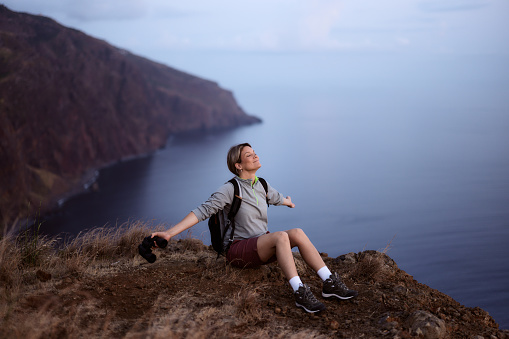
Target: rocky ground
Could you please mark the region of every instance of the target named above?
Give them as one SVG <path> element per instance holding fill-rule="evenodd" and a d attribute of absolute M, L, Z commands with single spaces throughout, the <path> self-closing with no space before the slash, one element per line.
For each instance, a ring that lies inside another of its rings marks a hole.
<path fill-rule="evenodd" d="M 274 337 L 278 338 L 409 338 L 413 337 L 438 338 L 509 338 L 509 332 L 500 330 L 497 323 L 482 309 L 465 307 L 446 295 L 414 280 L 412 276 L 401 270 L 388 255 L 374 251 L 347 254 L 334 259 L 322 254 L 327 265 L 341 275 L 348 286 L 359 291 L 359 297 L 349 301 L 325 300 L 326 310 L 316 315 L 308 314 L 295 306 L 291 290 L 276 263 L 256 269 L 238 269 L 230 267 L 222 258 L 216 259 L 216 254 L 198 240 L 189 239 L 170 243 L 167 249 L 155 251 L 159 259 L 152 265 L 139 256 L 91 265 L 87 270 L 59 277 L 53 276 L 49 270 L 36 270 L 32 279 L 17 297 L 17 302 L 3 309 L 1 338 L 50 338 L 83 337 L 174 338 Z M 297 266 L 303 281 L 310 285 L 316 296 L 320 295 L 321 281 L 304 263 L 296 252 Z"/>

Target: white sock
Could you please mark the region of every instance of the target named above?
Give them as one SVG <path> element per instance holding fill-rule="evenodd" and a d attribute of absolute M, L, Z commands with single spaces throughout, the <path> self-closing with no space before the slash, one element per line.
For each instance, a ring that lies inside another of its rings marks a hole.
<path fill-rule="evenodd" d="M 325 281 L 325 280 L 330 278 L 331 273 L 327 266 L 325 266 L 323 267 L 317 271 L 317 273 L 322 280 Z"/>
<path fill-rule="evenodd" d="M 294 291 L 297 291 L 302 284 L 302 282 L 299 276 L 295 276 L 289 280 L 289 282 L 292 287 Z"/>

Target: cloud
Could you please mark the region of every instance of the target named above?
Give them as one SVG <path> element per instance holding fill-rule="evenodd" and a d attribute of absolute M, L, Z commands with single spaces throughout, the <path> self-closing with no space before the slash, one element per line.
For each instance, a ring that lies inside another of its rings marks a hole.
<path fill-rule="evenodd" d="M 165 0 L 3 0 L 6 6 L 13 10 L 48 16 L 67 26 L 73 27 L 127 49 L 142 52 L 149 56 L 152 50 L 162 54 L 170 51 L 275 52 L 383 51 L 433 51 L 445 47 L 460 51 L 497 50 L 507 50 L 507 42 L 509 4 L 508 0 L 391 0 L 384 2 L 377 0 L 321 0 L 305 1 L 283 0 L 216 0 L 212 2 L 201 0 L 172 1 Z"/>
<path fill-rule="evenodd" d="M 139 46 L 185 50 L 260 51 L 276 52 L 349 50 L 354 49 L 373 49 L 379 44 L 372 35 L 350 36 L 346 33 L 353 27 L 357 29 L 366 27 L 373 32 L 380 32 L 379 14 L 386 6 L 374 0 L 368 0 L 368 4 L 358 4 L 354 1 L 320 0 L 311 1 L 275 0 L 242 1 L 222 0 L 207 3 L 202 0 L 188 0 L 181 2 L 162 0 L 89 0 L 85 1 L 67 0 L 4 0 L 14 4 L 18 7 L 30 8 L 32 13 L 39 11 L 69 26 L 74 27 L 117 44 L 128 44 L 126 48 L 135 49 Z M 149 35 L 152 37 L 149 42 L 145 37 Z"/>
<path fill-rule="evenodd" d="M 397 44 L 400 45 L 409 45 L 411 43 L 409 38 L 404 37 L 397 37 L 396 40 Z"/>
<path fill-rule="evenodd" d="M 161 31 L 158 35 L 154 40 L 155 45 L 166 48 L 177 49 L 186 49 L 191 46 L 191 42 L 188 37 L 178 36 L 168 31 Z"/>
<path fill-rule="evenodd" d="M 418 4 L 418 7 L 422 10 L 428 12 L 444 12 L 463 11 L 476 10 L 485 7 L 489 5 L 489 0 L 447 0 L 449 1 L 441 0 L 430 0 L 428 1 L 423 1 Z"/>
<path fill-rule="evenodd" d="M 338 22 L 340 17 L 341 4 L 336 1 L 323 1 L 321 2 L 309 2 L 307 8 L 305 8 L 301 22 L 298 40 L 303 48 L 317 48 L 334 49 L 342 47 L 341 43 L 330 34 Z"/>
<path fill-rule="evenodd" d="M 85 21 L 119 20 L 129 20 L 143 18 L 147 13 L 147 6 L 145 5 L 143 0 L 111 0 L 107 1 L 99 0 L 89 0 L 85 1 L 66 1 L 64 8 L 67 14 L 72 18 Z"/>
<path fill-rule="evenodd" d="M 241 5 L 235 8 L 232 15 L 225 23 L 223 17 L 218 15 L 224 22 L 213 21 L 209 23 L 211 27 L 209 33 L 220 27 L 215 37 L 205 42 L 208 48 L 214 49 L 252 51 L 300 51 L 341 49 L 347 46 L 335 38 L 332 33 L 339 20 L 341 7 L 341 3 L 333 0 L 320 0 L 309 2 L 296 2 L 284 0 L 272 2 L 265 1 Z"/>
<path fill-rule="evenodd" d="M 64 16 L 74 20 L 83 21 L 131 20 L 141 18 L 147 14 L 148 7 L 144 0 L 93 0 L 79 1 L 71 0 L 4 0 L 5 5 L 12 8 L 17 11 L 24 11 L 35 14 L 43 13 L 44 15 L 53 17 L 58 16 Z"/>

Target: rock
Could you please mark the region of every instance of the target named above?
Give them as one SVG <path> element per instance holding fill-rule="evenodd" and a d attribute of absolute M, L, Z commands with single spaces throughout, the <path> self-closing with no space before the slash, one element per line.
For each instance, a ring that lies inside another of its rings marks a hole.
<path fill-rule="evenodd" d="M 406 294 L 408 291 L 406 287 L 401 285 L 396 285 L 398 286 L 394 286 L 393 291 L 396 293 L 402 294 Z"/>
<path fill-rule="evenodd" d="M 52 276 L 50 273 L 45 272 L 41 270 L 39 270 L 36 272 L 36 276 L 41 282 L 45 282 L 51 280 Z"/>
<path fill-rule="evenodd" d="M 396 322 L 387 322 L 383 325 L 383 329 L 388 330 L 390 330 L 398 326 L 398 323 Z"/>
<path fill-rule="evenodd" d="M 445 322 L 432 314 L 421 310 L 418 310 L 411 314 L 406 320 L 405 325 L 409 330 L 412 335 L 416 335 L 421 336 L 426 339 L 438 339 L 446 337 L 446 329 Z"/>
<path fill-rule="evenodd" d="M 356 253 L 350 252 L 352 253 L 345 254 L 340 256 L 336 258 L 336 261 L 341 263 L 348 264 L 353 264 L 357 261 L 356 257 Z"/>

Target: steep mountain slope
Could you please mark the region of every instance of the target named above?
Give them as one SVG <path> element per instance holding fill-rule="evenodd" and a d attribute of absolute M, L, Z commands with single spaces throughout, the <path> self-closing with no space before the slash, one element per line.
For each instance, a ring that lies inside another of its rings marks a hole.
<path fill-rule="evenodd" d="M 18 217 L 25 217 L 34 213 L 27 206 L 45 211 L 60 197 L 79 186 L 90 171 L 128 156 L 148 153 L 164 146 L 170 133 L 221 129 L 259 122 L 258 118 L 247 115 L 237 104 L 231 92 L 222 89 L 216 83 L 193 76 L 135 55 L 73 29 L 66 28 L 49 18 L 13 12 L 0 4 L 0 187 L 2 194 L 0 201 L 0 227 L 8 226 Z"/>

